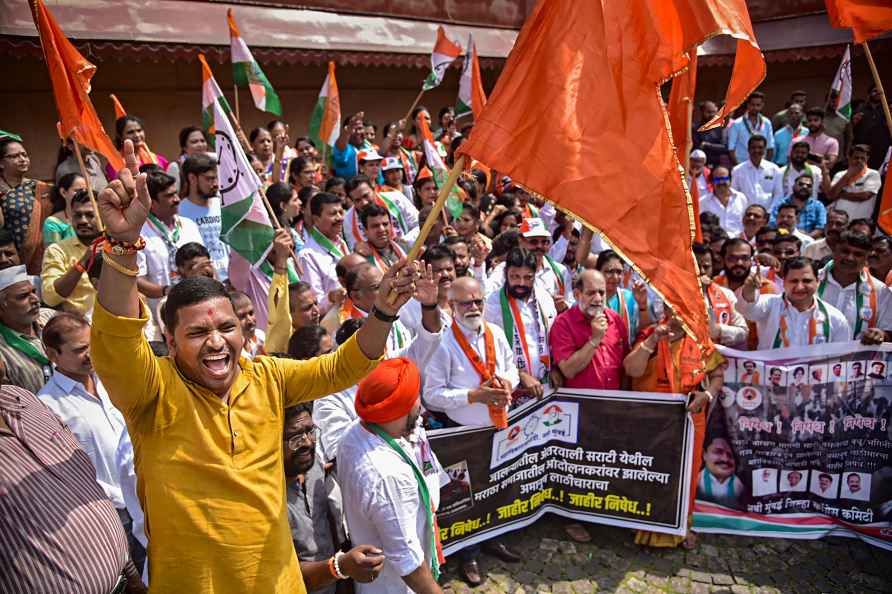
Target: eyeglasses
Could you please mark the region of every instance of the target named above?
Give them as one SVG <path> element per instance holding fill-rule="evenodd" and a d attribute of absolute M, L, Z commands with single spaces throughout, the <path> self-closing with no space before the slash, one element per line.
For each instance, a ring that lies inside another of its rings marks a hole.
<path fill-rule="evenodd" d="M 714 184 L 725 183 L 726 183 L 730 182 L 731 178 L 730 176 L 722 176 L 720 177 L 714 177 L 713 180 Z"/>
<path fill-rule="evenodd" d="M 622 268 L 618 268 L 616 269 L 605 269 L 605 270 L 601 272 L 606 276 L 621 276 L 624 274 L 624 270 Z"/>
<path fill-rule="evenodd" d="M 293 434 L 285 439 L 285 443 L 288 448 L 293 451 L 298 449 L 301 443 L 305 440 L 311 443 L 315 440 L 315 434 L 317 427 L 314 425 L 304 431 Z"/>
<path fill-rule="evenodd" d="M 482 299 L 472 299 L 465 301 L 455 301 L 456 304 L 460 306 L 465 308 L 469 308 L 473 305 L 479 308 L 483 308 L 484 300 Z"/>

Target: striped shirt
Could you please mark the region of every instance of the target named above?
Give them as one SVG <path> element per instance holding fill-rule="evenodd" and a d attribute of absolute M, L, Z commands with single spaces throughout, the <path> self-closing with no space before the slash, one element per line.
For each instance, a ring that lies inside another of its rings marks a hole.
<path fill-rule="evenodd" d="M 96 482 L 94 467 L 70 431 L 31 393 L 15 386 L 1 385 L 0 390 L 0 415 L 6 426 L 0 425 L 0 592 L 52 592 L 56 594 L 105 594 L 113 589 L 128 560 L 127 540 L 116 511 Z"/>
<path fill-rule="evenodd" d="M 0 334 L 0 363 L 4 365 L 7 383 L 17 386 L 36 394 L 47 382 L 52 373 L 50 366 L 44 366 L 39 363 L 21 351 L 8 344 L 6 340 Z M 39 351 L 45 355 L 45 351 L 40 336 L 43 326 L 58 312 L 48 308 L 41 308 L 36 321 L 37 335 L 33 337 L 20 335 L 36 347 Z"/>

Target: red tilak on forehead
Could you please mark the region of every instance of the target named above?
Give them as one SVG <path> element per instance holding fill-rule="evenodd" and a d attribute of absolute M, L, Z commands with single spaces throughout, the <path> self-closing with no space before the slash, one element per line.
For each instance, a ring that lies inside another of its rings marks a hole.
<path fill-rule="evenodd" d="M 208 316 L 211 317 L 213 316 L 213 309 L 209 308 L 207 311 Z"/>

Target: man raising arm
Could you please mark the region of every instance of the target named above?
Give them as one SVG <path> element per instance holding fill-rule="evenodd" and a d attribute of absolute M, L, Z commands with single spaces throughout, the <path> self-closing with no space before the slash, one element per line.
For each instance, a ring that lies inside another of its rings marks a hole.
<path fill-rule="evenodd" d="M 373 313 L 358 334 L 332 354 L 305 361 L 289 361 L 261 356 L 252 361 L 239 357 L 244 344 L 241 327 L 223 284 L 204 277 L 185 279 L 170 291 L 163 315 L 170 357 L 155 358 L 141 332 L 147 318 L 136 289 L 136 254 L 141 244 L 139 234 L 151 204 L 144 175 L 136 176 L 136 161 L 131 143 L 125 143 L 126 170 L 98 197 L 108 236 L 93 328 L 92 352 L 94 365 L 114 404 L 124 413 L 131 435 L 139 477 L 140 497 L 151 530 L 150 573 L 154 589 L 222 594 L 250 591 L 305 593 L 292 542 L 284 503 L 285 483 L 282 456 L 283 409 L 352 386 L 374 368 L 381 356 L 395 315 L 414 290 L 416 270 L 401 260 L 384 275 Z"/>

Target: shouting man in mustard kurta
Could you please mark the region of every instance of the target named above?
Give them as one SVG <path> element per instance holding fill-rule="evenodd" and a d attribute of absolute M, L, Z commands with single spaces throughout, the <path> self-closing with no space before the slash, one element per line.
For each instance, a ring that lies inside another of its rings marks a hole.
<path fill-rule="evenodd" d="M 240 356 L 244 342 L 241 327 L 223 285 L 211 279 L 185 279 L 169 292 L 165 312 L 170 357 L 155 358 L 142 332 L 148 320 L 146 305 L 138 298 L 136 255 L 150 203 L 144 174 L 138 174 L 131 142 L 125 141 L 126 167 L 99 197 L 99 206 L 108 237 L 92 329 L 92 360 L 115 406 L 123 412 L 134 447 L 139 497 L 145 511 L 149 548 L 150 585 L 153 592 L 301 594 L 305 591 L 287 520 L 282 452 L 283 409 L 348 388 L 366 375 L 383 356 L 391 324 L 401 306 L 412 296 L 417 273 L 415 265 L 400 261 L 383 278 L 376 309 L 358 333 L 333 353 L 306 362 L 258 356 L 253 362 Z"/>

